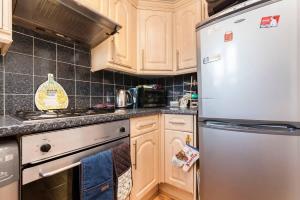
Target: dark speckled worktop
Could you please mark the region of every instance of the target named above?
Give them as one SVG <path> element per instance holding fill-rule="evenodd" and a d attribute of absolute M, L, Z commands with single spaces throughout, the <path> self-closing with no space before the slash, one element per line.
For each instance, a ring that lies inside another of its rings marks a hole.
<path fill-rule="evenodd" d="M 161 113 L 168 114 L 197 115 L 197 109 L 181 109 L 159 108 L 155 108 L 153 109 L 134 109 L 118 110 L 114 113 L 94 115 L 64 118 L 52 119 L 33 121 L 22 122 L 10 116 L 0 116 L 0 137 L 19 136 L 26 134 L 38 133 L 43 132 L 62 129 L 82 126 L 107 122 L 132 118 L 142 116 Z"/>

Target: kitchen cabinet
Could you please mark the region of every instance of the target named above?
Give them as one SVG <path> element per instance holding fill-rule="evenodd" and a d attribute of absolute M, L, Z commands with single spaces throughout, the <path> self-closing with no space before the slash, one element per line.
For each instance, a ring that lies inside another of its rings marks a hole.
<path fill-rule="evenodd" d="M 4 55 L 8 50 L 12 42 L 12 0 L 0 0 L 0 42 L 1 54 Z"/>
<path fill-rule="evenodd" d="M 156 193 L 158 184 L 159 160 L 158 156 L 159 146 L 159 115 L 151 115 L 149 116 L 139 117 L 130 119 L 131 146 L 132 171 L 133 179 L 133 189 L 131 195 L 131 200 L 139 200 L 148 199 L 148 197 L 152 192 Z"/>
<path fill-rule="evenodd" d="M 191 69 L 196 72 L 197 59 L 196 52 L 196 33 L 195 29 L 196 25 L 199 21 L 198 22 L 199 16 L 198 7 L 196 6 L 197 2 L 193 3 L 180 9 L 175 12 L 174 16 L 175 32 L 174 30 L 175 35 L 174 46 L 175 54 L 174 52 L 175 63 L 175 67 L 176 71 L 186 70 Z"/>
<path fill-rule="evenodd" d="M 96 2 L 91 0 L 79 0 L 84 2 L 90 8 L 96 8 L 103 14 L 122 25 L 122 29 L 115 35 L 91 50 L 91 57 L 92 71 L 96 71 L 104 69 L 108 69 L 116 71 L 121 71 L 132 74 L 145 75 L 175 75 L 196 72 L 197 59 L 196 54 L 196 35 L 195 28 L 196 24 L 207 18 L 207 4 L 205 0 L 175 1 L 176 2 L 162 1 L 148 1 L 126 0 L 100 0 Z"/>
<path fill-rule="evenodd" d="M 138 61 L 138 73 L 145 74 L 161 74 L 173 72 L 172 59 L 172 13 L 163 11 L 143 10 L 138 10 L 138 51 L 137 55 Z"/>
<path fill-rule="evenodd" d="M 132 169 L 133 179 L 133 189 L 131 199 L 142 200 L 145 195 L 153 188 L 158 184 L 158 131 L 153 131 L 131 139 L 132 163 L 133 171 Z"/>
<path fill-rule="evenodd" d="M 100 12 L 100 0 L 76 0 L 77 2 L 88 8 L 97 12 Z"/>
<path fill-rule="evenodd" d="M 109 17 L 110 0 L 75 0 L 79 3 L 85 6 L 90 9 L 102 14 L 103 15 L 107 17 Z"/>
<path fill-rule="evenodd" d="M 200 5 L 201 11 L 201 21 L 202 21 L 206 20 L 209 16 L 208 15 L 208 5 L 206 1 L 207 0 L 201 0 L 201 7 Z"/>
<path fill-rule="evenodd" d="M 192 133 L 177 131 L 166 130 L 165 133 L 165 181 L 169 184 L 191 193 L 193 193 L 194 189 L 193 187 L 194 179 L 194 171 L 192 167 L 189 172 L 185 172 L 180 168 L 173 166 L 171 162 L 173 156 L 177 153 L 183 148 L 186 143 L 186 139 L 189 137 L 192 144 L 193 140 L 193 136 Z"/>
<path fill-rule="evenodd" d="M 182 149 L 187 142 L 192 146 L 196 147 L 196 116 L 188 115 L 164 114 L 162 117 L 163 130 L 162 128 L 160 140 L 164 144 L 160 153 L 164 155 L 164 158 L 159 162 L 163 162 L 162 167 L 160 170 L 160 176 L 164 177 L 160 181 L 159 189 L 163 193 L 169 194 L 168 196 L 183 200 L 195 200 L 197 195 L 196 192 L 196 165 L 193 166 L 188 172 L 184 172 L 182 169 L 177 167 L 172 164 L 172 157 Z"/>
<path fill-rule="evenodd" d="M 111 37 L 107 40 L 91 50 L 92 60 L 91 59 L 92 67 L 92 71 L 95 71 L 107 68 L 116 70 L 129 72 L 131 73 L 135 72 L 136 62 L 136 18 L 137 13 L 136 8 L 132 5 L 130 1 L 126 0 L 110 0 L 109 8 L 110 18 L 118 23 L 122 26 L 118 33 Z"/>

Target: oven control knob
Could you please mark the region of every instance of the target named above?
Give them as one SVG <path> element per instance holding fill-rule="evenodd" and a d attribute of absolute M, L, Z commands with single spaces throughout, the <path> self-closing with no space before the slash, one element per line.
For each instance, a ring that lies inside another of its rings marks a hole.
<path fill-rule="evenodd" d="M 41 153 L 42 152 L 46 152 L 45 153 L 50 151 L 51 147 L 51 145 L 49 144 L 43 144 L 40 148 Z"/>
<path fill-rule="evenodd" d="M 120 130 L 121 133 L 125 133 L 126 131 L 125 127 L 121 127 Z"/>

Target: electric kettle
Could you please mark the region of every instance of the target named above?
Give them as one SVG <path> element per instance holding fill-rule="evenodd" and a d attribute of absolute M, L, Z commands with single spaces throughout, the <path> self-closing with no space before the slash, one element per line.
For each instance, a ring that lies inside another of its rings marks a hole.
<path fill-rule="evenodd" d="M 129 107 L 133 105 L 133 98 L 130 92 L 126 90 L 122 89 L 118 89 L 116 92 L 116 107 L 119 108 L 125 108 Z"/>

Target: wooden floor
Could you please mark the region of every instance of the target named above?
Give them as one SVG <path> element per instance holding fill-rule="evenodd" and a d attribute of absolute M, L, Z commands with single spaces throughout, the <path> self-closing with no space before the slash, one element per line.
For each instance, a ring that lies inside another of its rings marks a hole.
<path fill-rule="evenodd" d="M 152 200 L 173 200 L 173 199 L 161 194 L 159 195 Z"/>

